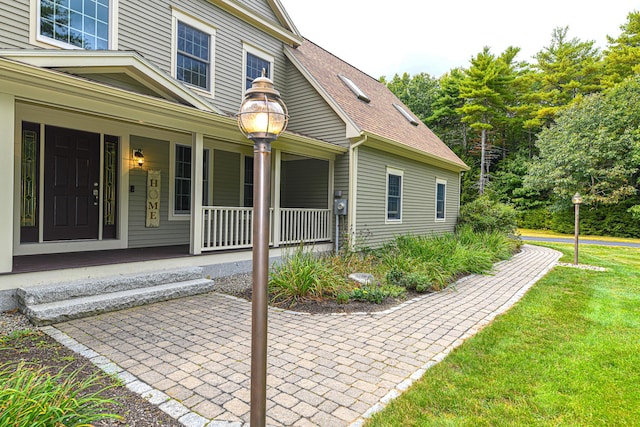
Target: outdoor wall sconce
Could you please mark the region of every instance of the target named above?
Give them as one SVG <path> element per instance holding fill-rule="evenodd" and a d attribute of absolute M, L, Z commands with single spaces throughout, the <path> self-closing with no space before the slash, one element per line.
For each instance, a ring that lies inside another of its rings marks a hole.
<path fill-rule="evenodd" d="M 579 236 L 579 209 L 580 205 L 583 201 L 582 196 L 577 192 L 572 198 L 572 202 L 575 208 L 575 224 L 574 231 L 575 235 L 574 238 L 575 242 L 574 253 L 574 265 L 578 265 Z"/>
<path fill-rule="evenodd" d="M 136 164 L 140 167 L 142 167 L 144 163 L 145 158 L 144 160 L 143 150 L 141 149 L 133 149 L 133 159 Z"/>
<path fill-rule="evenodd" d="M 269 261 L 268 257 L 269 243 L 271 164 L 270 159 L 272 142 L 285 130 L 288 123 L 288 113 L 278 91 L 274 89 L 273 82 L 265 76 L 263 70 L 263 75 L 254 80 L 251 88 L 247 90 L 237 115 L 239 129 L 246 137 L 254 142 L 253 236 L 252 258 L 253 262 L 252 305 L 251 372 L 250 407 L 250 427 L 264 427 L 266 423 L 267 319 L 268 307 L 267 290 Z"/>

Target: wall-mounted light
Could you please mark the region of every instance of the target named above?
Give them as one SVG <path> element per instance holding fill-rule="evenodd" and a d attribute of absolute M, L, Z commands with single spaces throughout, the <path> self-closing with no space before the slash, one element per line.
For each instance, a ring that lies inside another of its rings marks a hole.
<path fill-rule="evenodd" d="M 142 167 L 144 163 L 145 158 L 144 160 L 143 150 L 141 149 L 133 149 L 133 159 L 135 163 L 137 163 L 139 167 Z"/>

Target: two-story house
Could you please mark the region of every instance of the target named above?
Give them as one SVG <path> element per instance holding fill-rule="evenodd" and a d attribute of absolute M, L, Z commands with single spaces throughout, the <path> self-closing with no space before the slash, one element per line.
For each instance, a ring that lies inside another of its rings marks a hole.
<path fill-rule="evenodd" d="M 397 234 L 453 231 L 459 207 L 460 173 L 468 167 L 401 103 L 384 85 L 303 38 L 278 0 L 155 0 L 151 3 L 128 0 L 0 0 L 0 201 L 0 273 L 12 273 L 16 262 L 31 255 L 80 253 L 163 247 L 182 248 L 183 256 L 224 253 L 228 260 L 245 257 L 251 246 L 252 143 L 239 132 L 235 116 L 246 89 L 264 69 L 282 95 L 291 115 L 288 130 L 273 143 L 271 241 L 274 248 L 306 242 L 329 250 L 336 235 L 332 208 L 335 195 L 348 200 L 348 215 L 339 219 L 341 231 L 354 237 L 365 230 L 372 236 L 367 244 L 375 246 Z M 11 274 L 0 275 L 0 294 L 7 295 L 16 287 Z"/>

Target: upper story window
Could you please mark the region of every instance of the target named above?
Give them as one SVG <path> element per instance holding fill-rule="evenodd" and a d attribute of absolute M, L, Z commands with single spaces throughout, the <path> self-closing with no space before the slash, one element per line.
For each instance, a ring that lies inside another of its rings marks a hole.
<path fill-rule="evenodd" d="M 215 35 L 215 29 L 204 23 L 177 10 L 172 9 L 174 34 L 172 70 L 175 78 L 197 88 L 209 92 L 213 92 L 213 50 Z"/>
<path fill-rule="evenodd" d="M 107 50 L 113 45 L 111 28 L 112 20 L 112 10 L 117 0 L 38 0 L 38 31 L 37 36 L 38 40 L 64 48 L 77 48 L 91 50 Z"/>
<path fill-rule="evenodd" d="M 403 171 L 401 170 L 391 168 L 387 168 L 387 172 L 386 211 L 386 222 L 400 222 L 402 219 Z"/>
<path fill-rule="evenodd" d="M 269 78 L 273 81 L 273 72 L 274 58 L 267 54 L 245 44 L 244 49 L 244 59 L 245 63 L 244 72 L 244 90 L 249 89 L 255 79 L 262 76 L 263 69 L 265 72 L 265 77 Z"/>

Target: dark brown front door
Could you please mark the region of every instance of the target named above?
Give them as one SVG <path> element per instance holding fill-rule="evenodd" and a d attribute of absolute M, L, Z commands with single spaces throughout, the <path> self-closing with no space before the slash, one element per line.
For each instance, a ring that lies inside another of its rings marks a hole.
<path fill-rule="evenodd" d="M 44 208 L 44 241 L 61 240 L 98 239 L 99 217 L 100 139 L 100 135 L 92 133 L 50 126 L 45 127 Z"/>

